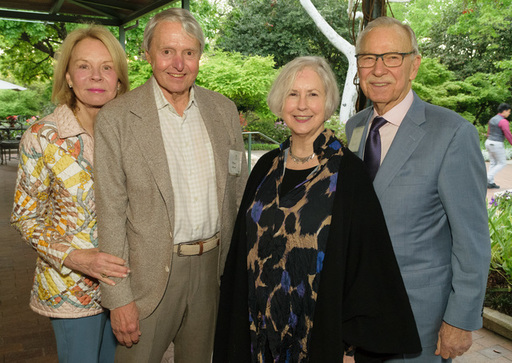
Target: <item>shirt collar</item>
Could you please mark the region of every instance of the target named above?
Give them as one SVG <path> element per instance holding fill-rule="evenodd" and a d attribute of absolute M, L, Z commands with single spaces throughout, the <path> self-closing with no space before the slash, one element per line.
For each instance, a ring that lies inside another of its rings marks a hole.
<path fill-rule="evenodd" d="M 73 112 L 67 105 L 63 104 L 58 106 L 54 111 L 55 123 L 57 127 L 57 131 L 60 138 L 66 138 L 78 136 L 78 135 L 87 133 L 84 128 L 80 125 Z"/>
<path fill-rule="evenodd" d="M 402 124 L 401 123 L 405 117 L 413 102 L 414 98 L 412 89 L 410 89 L 404 99 L 390 110 L 383 115 L 380 115 L 390 123 L 398 127 Z M 372 119 L 379 115 L 378 115 L 374 108 L 373 117 Z"/>
<path fill-rule="evenodd" d="M 160 110 L 168 106 L 173 113 L 177 114 L 177 113 L 172 105 L 165 97 L 159 85 L 154 76 L 152 76 L 151 79 L 154 92 L 157 109 Z M 189 101 L 185 110 L 189 109 L 193 105 L 197 106 L 197 102 L 195 99 L 195 93 L 193 85 L 189 92 Z"/>

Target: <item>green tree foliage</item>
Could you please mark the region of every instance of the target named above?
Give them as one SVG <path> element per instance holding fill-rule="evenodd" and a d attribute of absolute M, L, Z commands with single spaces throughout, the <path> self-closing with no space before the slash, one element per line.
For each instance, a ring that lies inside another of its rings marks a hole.
<path fill-rule="evenodd" d="M 0 57 L 0 72 L 3 77 L 16 79 L 17 81 L 26 85 L 39 80 L 44 81 L 50 79 L 53 73 L 53 61 L 56 52 L 69 30 L 69 26 L 62 23 L 54 23 L 48 24 L 6 20 L 0 20 L 0 47 L 3 51 Z"/>
<path fill-rule="evenodd" d="M 190 2 L 190 10 L 194 15 L 198 21 L 200 23 L 206 38 L 206 50 L 213 48 L 219 31 L 222 27 L 223 19 L 225 18 L 228 11 L 221 6 L 222 0 L 195 0 Z"/>
<path fill-rule="evenodd" d="M 69 32 L 83 24 L 47 23 L 39 23 L 9 20 L 0 20 L 0 70 L 0 74 L 3 78 L 29 87 L 29 90 L 18 94 L 19 98 L 6 96 L 10 100 L 4 100 L 2 108 L 2 114 L 34 114 L 45 115 L 52 108 L 50 103 L 51 89 L 51 81 L 53 74 L 53 66 L 58 49 Z M 151 68 L 144 59 L 141 47 L 144 28 L 154 12 L 139 19 L 138 25 L 126 31 L 126 51 L 129 64 L 129 76 L 133 88 L 142 84 L 151 76 Z M 220 23 L 221 12 L 217 9 L 217 3 L 206 0 L 199 0 L 191 2 L 191 10 L 197 17 L 202 26 L 208 40 L 214 38 Z M 38 94 L 46 98 L 42 101 L 37 97 L 30 97 L 32 88 L 36 90 Z M 43 104 L 37 113 L 35 112 L 33 106 L 36 99 Z M 114 36 L 118 37 L 119 31 L 118 27 L 108 27 Z M 176 3 L 168 7 L 175 7 L 181 5 Z M 23 102 L 27 102 L 23 113 Z M 133 22 L 129 27 L 137 23 Z"/>
<path fill-rule="evenodd" d="M 490 73 L 477 73 L 469 77 L 464 81 L 458 81 L 454 72 L 448 70 L 446 66 L 440 63 L 439 59 L 428 58 L 424 57 L 417 76 L 413 84 L 413 88 L 423 100 L 441 106 L 454 110 L 472 123 L 477 124 L 479 120 L 484 120 L 483 125 L 496 111 L 494 105 L 497 100 L 507 99 L 509 95 L 508 85 L 501 81 L 507 76 L 502 72 L 494 74 Z"/>
<path fill-rule="evenodd" d="M 236 103 L 239 110 L 243 112 L 252 111 L 258 115 L 258 117 L 268 118 L 272 116 L 266 104 L 266 97 L 276 73 L 274 66 L 274 59 L 270 56 L 265 57 L 257 56 L 245 56 L 236 52 L 229 53 L 218 50 L 205 53 L 203 56 L 196 84 L 218 92 L 233 100 Z"/>
<path fill-rule="evenodd" d="M 53 74 L 53 64 L 58 49 L 69 32 L 84 24 L 58 23 L 40 23 L 10 20 L 0 20 L 0 48 L 2 52 L 0 56 L 0 74 L 5 78 L 10 78 L 25 85 L 38 81 L 50 80 Z M 141 84 L 141 76 L 148 76 L 143 58 L 143 53 L 141 47 L 144 28 L 151 16 L 162 10 L 157 10 L 139 19 L 138 23 L 134 22 L 126 26 L 129 27 L 138 24 L 126 32 L 126 51 L 129 63 L 134 66 L 130 71 L 130 79 L 133 75 L 136 85 Z M 208 40 L 213 40 L 220 25 L 220 20 L 223 14 L 218 8 L 217 2 L 206 0 L 191 1 L 191 10 L 201 24 Z M 107 27 L 118 38 L 119 31 L 118 27 Z M 167 7 L 178 7 L 182 5 L 177 2 Z"/>
<path fill-rule="evenodd" d="M 152 73 L 152 69 L 150 65 L 146 60 L 142 59 L 136 60 L 129 60 L 129 74 L 130 84 L 131 90 L 143 84 L 151 77 Z"/>
<path fill-rule="evenodd" d="M 38 116 L 42 117 L 50 113 L 54 109 L 53 105 L 49 102 L 51 91 L 47 84 L 38 82 L 31 85 L 26 91 L 0 90 L 0 103 L 3 107 L 0 107 L 0 119 L 6 119 L 7 116 L 15 115 L 28 116 Z"/>
<path fill-rule="evenodd" d="M 446 66 L 440 64 L 438 59 L 423 58 L 417 78 L 413 83 L 413 88 L 422 99 L 430 103 L 451 109 L 457 112 L 470 121 L 474 123 L 475 117 L 473 113 L 478 101 L 478 89 L 470 84 L 455 80 L 455 76 L 453 72 L 447 70 Z"/>
<path fill-rule="evenodd" d="M 329 62 L 337 75 L 339 84 L 343 85 L 348 64 L 345 58 L 325 37 L 319 30 L 297 0 L 229 0 L 232 11 L 227 15 L 217 41 L 217 46 L 227 51 L 235 51 L 245 55 L 274 56 L 276 67 L 280 67 L 298 56 L 309 55 L 320 55 L 325 57 Z M 342 36 L 346 39 L 350 39 L 349 30 L 350 23 L 348 19 L 346 1 L 334 0 L 318 0 L 314 3 L 328 23 Z"/>
<path fill-rule="evenodd" d="M 440 58 L 441 63 L 447 66 L 449 70 L 453 71 L 459 80 L 463 80 L 467 77 L 478 72 L 493 73 L 498 71 L 496 64 L 497 61 L 512 59 L 512 33 L 510 29 L 512 25 L 512 0 L 492 0 L 486 1 L 454 0 L 450 1 L 434 0 L 413 0 L 406 4 L 393 4 L 393 12 L 398 19 L 407 21 L 414 29 L 419 40 L 420 49 L 423 55 L 433 58 Z M 428 16 L 424 16 L 426 7 L 428 11 Z"/>
<path fill-rule="evenodd" d="M 512 72 L 509 71 L 512 57 L 512 0 L 497 1 L 453 0 L 449 1 L 437 0 L 413 0 L 405 4 L 392 3 L 394 17 L 410 24 L 415 31 L 419 42 L 420 51 L 424 57 L 437 60 L 437 65 L 425 58 L 413 87 L 422 97 L 431 102 L 454 110 L 476 124 L 485 125 L 491 116 L 495 114 L 497 105 L 502 102 L 510 102 L 510 92 L 512 84 Z M 449 71 L 449 78 L 442 78 L 447 75 Z"/>

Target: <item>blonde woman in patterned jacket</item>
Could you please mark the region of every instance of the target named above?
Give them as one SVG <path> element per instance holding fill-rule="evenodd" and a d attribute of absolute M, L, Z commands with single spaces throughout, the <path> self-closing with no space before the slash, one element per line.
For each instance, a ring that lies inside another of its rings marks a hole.
<path fill-rule="evenodd" d="M 115 283 L 108 277 L 125 277 L 129 272 L 123 259 L 98 251 L 93 176 L 93 127 L 96 114 L 104 104 L 128 90 L 129 86 L 125 53 L 117 40 L 105 27 L 90 26 L 72 31 L 63 42 L 55 69 L 52 100 L 60 103 L 52 114 L 35 123 L 25 132 L 20 144 L 20 160 L 11 223 L 38 254 L 30 305 L 36 313 L 50 317 L 56 338 L 59 362 L 113 362 L 116 343 L 107 314 L 100 305 L 99 280 L 112 285 Z"/>

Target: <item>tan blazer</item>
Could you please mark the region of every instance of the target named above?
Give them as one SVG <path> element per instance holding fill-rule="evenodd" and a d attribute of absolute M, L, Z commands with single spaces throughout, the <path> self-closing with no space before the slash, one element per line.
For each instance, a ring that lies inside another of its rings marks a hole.
<path fill-rule="evenodd" d="M 174 213 L 173 192 L 151 80 L 104 106 L 98 115 L 95 127 L 95 196 L 97 208 L 99 246 L 102 251 L 119 256 L 128 261 L 131 272 L 127 279 L 116 279 L 116 286 L 101 285 L 102 305 L 111 309 L 136 301 L 141 320 L 152 313 L 162 298 L 170 274 L 173 252 L 173 233 Z M 222 273 L 238 208 L 247 178 L 247 166 L 238 114 L 235 104 L 220 94 L 194 85 L 195 96 L 212 145 L 216 169 L 217 194 L 221 228 L 218 276 Z M 242 165 L 240 175 L 231 175 L 228 171 L 228 162 L 230 150 L 242 152 Z"/>

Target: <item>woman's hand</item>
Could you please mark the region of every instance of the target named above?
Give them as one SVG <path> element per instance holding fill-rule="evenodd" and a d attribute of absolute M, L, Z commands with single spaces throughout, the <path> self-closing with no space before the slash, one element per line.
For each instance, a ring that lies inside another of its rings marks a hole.
<path fill-rule="evenodd" d="M 108 277 L 116 277 L 123 278 L 127 276 L 130 271 L 125 265 L 126 262 L 121 258 L 100 251 L 96 248 L 93 249 L 73 250 L 64 261 L 64 265 L 70 269 L 92 277 L 110 285 L 115 285 L 115 282 Z"/>
<path fill-rule="evenodd" d="M 353 346 L 350 346 L 345 352 L 343 359 L 343 363 L 354 363 L 355 361 L 355 349 L 357 349 Z"/>

